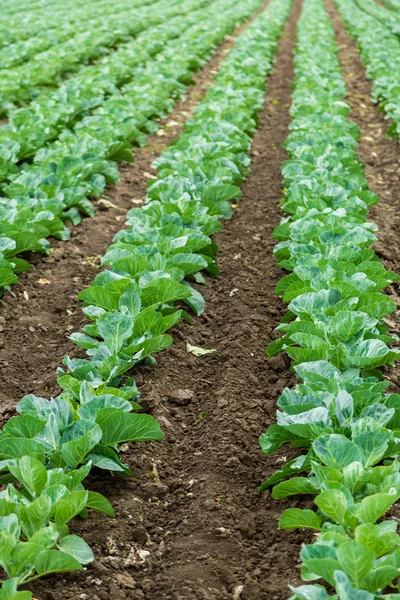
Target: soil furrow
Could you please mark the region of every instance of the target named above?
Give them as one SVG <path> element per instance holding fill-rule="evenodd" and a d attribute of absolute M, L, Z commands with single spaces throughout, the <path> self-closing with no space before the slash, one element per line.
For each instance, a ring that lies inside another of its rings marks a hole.
<path fill-rule="evenodd" d="M 372 84 L 366 76 L 366 72 L 356 45 L 346 31 L 339 14 L 332 0 L 327 0 L 327 9 L 335 29 L 337 43 L 339 47 L 339 56 L 347 89 L 347 101 L 351 108 L 350 118 L 358 124 L 361 133 L 357 152 L 365 165 L 365 174 L 370 189 L 378 195 L 380 200 L 379 204 L 370 209 L 370 220 L 376 223 L 379 229 L 377 233 L 378 240 L 374 245 L 374 249 L 387 268 L 400 273 L 400 202 L 399 179 L 400 169 L 398 140 L 387 137 L 387 130 L 390 123 L 385 117 L 385 113 L 378 110 L 378 106 L 371 100 Z M 394 334 L 400 332 L 400 316 L 398 312 L 386 319 Z M 399 285 L 395 283 L 386 291 L 400 307 Z M 387 376 L 400 388 L 400 366 L 396 366 Z"/>
<path fill-rule="evenodd" d="M 165 443 L 138 445 L 124 456 L 130 463 L 136 476 L 129 480 L 106 477 L 91 480 L 92 487 L 106 494 L 116 507 L 117 517 L 112 521 L 94 515 L 89 523 L 75 523 L 74 528 L 95 548 L 96 560 L 86 577 L 71 574 L 61 583 L 59 579 L 37 585 L 36 594 L 43 600 L 51 587 L 53 600 L 82 597 L 96 600 L 123 599 L 214 600 L 240 599 L 287 600 L 289 583 L 298 584 L 298 556 L 304 533 L 278 531 L 278 519 L 284 507 L 300 505 L 298 500 L 276 503 L 267 494 L 258 495 L 257 485 L 286 459 L 281 452 L 267 459 L 259 450 L 257 440 L 260 433 L 275 420 L 276 400 L 283 388 L 293 380 L 282 356 L 266 359 L 265 348 L 276 334 L 272 331 L 285 308 L 273 290 L 281 275 L 273 257 L 272 230 L 280 220 L 281 164 L 287 157 L 282 145 L 288 133 L 291 82 L 293 78 L 293 48 L 295 40 L 295 27 L 300 7 L 297 0 L 285 30 L 273 74 L 269 78 L 266 100 L 252 148 L 252 172 L 243 187 L 243 196 L 231 222 L 227 223 L 219 235 L 221 277 L 208 283 L 205 289 L 206 312 L 191 324 L 183 323 L 174 329 L 174 346 L 159 355 L 157 369 L 141 368 L 134 373 L 142 394 L 142 404 L 159 419 L 166 434 Z M 187 352 L 186 342 L 199 346 L 216 349 L 215 353 L 198 358 Z"/>
<path fill-rule="evenodd" d="M 54 373 L 65 354 L 73 352 L 75 348 L 67 338 L 70 333 L 79 329 L 84 322 L 81 303 L 76 301 L 76 295 L 91 283 L 100 266 L 100 260 L 116 233 L 123 227 L 126 211 L 141 204 L 146 193 L 146 185 L 149 178 L 155 174 L 151 164 L 180 134 L 194 107 L 204 95 L 221 63 L 234 44 L 236 39 L 263 9 L 261 9 L 222 43 L 209 63 L 193 77 L 194 85 L 189 88 L 185 99 L 177 103 L 176 108 L 161 123 L 161 127 L 155 136 L 149 136 L 147 146 L 135 150 L 135 162 L 120 164 L 121 181 L 116 185 L 107 187 L 103 199 L 112 203 L 116 208 L 105 205 L 101 200 L 95 203 L 96 216 L 91 219 L 85 219 L 79 227 L 72 228 L 70 242 L 53 241 L 51 254 L 45 257 L 36 255 L 31 257 L 32 269 L 20 276 L 20 280 L 0 302 L 0 372 L 2 383 L 0 391 L 0 414 L 4 420 L 12 415 L 15 405 L 22 395 L 32 392 L 39 396 L 57 392 Z"/>

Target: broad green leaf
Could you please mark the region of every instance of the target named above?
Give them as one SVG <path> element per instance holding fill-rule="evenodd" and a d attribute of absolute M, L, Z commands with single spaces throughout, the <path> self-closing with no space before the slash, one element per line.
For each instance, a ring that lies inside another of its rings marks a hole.
<path fill-rule="evenodd" d="M 43 495 L 49 497 L 53 505 L 63 498 L 69 495 L 69 490 L 65 485 L 61 484 L 54 484 L 49 486 L 43 491 Z"/>
<path fill-rule="evenodd" d="M 128 475 L 132 474 L 128 466 L 122 462 L 116 450 L 112 447 L 106 446 L 101 444 L 97 444 L 92 451 L 85 459 L 89 461 L 96 467 L 112 471 L 116 471 Z"/>
<path fill-rule="evenodd" d="M 12 576 L 23 575 L 26 568 L 32 566 L 36 557 L 43 549 L 43 547 L 30 541 L 31 542 L 19 542 L 14 548 L 10 557 L 10 569 Z"/>
<path fill-rule="evenodd" d="M 51 401 L 45 398 L 38 397 L 32 394 L 28 394 L 21 399 L 17 406 L 17 412 L 18 412 L 24 415 L 27 414 L 34 416 L 43 420 L 47 419 L 51 411 Z"/>
<path fill-rule="evenodd" d="M 387 316 L 391 313 L 396 312 L 396 305 L 393 300 L 386 295 L 382 293 L 370 293 L 363 296 L 359 299 L 358 305 L 358 309 L 366 313 L 371 317 L 376 319 L 380 319 Z"/>
<path fill-rule="evenodd" d="M 349 311 L 339 311 L 332 319 L 330 323 L 330 329 L 332 332 L 340 341 L 345 342 L 347 341 L 363 328 L 366 320 L 365 316 Z"/>
<path fill-rule="evenodd" d="M 46 452 L 51 452 L 58 449 L 61 436 L 57 419 L 54 413 L 51 413 L 46 424 L 41 430 L 35 437 L 36 441 L 43 444 Z"/>
<path fill-rule="evenodd" d="M 119 279 L 115 279 L 104 285 L 92 285 L 81 292 L 77 298 L 84 301 L 86 305 L 93 305 L 110 311 L 117 310 L 121 296 L 130 288 L 137 289 L 135 284 L 129 279 L 123 278 Z M 99 282 L 99 276 L 95 279 L 95 283 Z M 104 276 L 104 272 L 100 275 Z"/>
<path fill-rule="evenodd" d="M 145 340 L 141 342 L 124 348 L 123 352 L 130 356 L 137 353 L 140 353 L 140 360 L 141 360 L 154 353 L 159 352 L 169 347 L 172 343 L 172 338 L 170 335 L 162 334 Z"/>
<path fill-rule="evenodd" d="M 69 490 L 72 491 L 77 488 L 82 481 L 89 475 L 91 468 L 91 463 L 84 465 L 77 469 L 69 472 L 66 479 L 64 483 Z"/>
<path fill-rule="evenodd" d="M 294 587 L 289 585 L 290 590 L 295 593 L 290 600 L 327 600 L 329 597 L 326 589 L 320 586 L 316 585 L 303 585 L 299 587 Z"/>
<path fill-rule="evenodd" d="M 362 463 L 366 468 L 374 465 L 380 461 L 384 456 L 388 446 L 388 441 L 387 437 L 384 433 L 374 432 L 364 432 L 354 438 L 354 442 L 360 450 L 362 457 Z"/>
<path fill-rule="evenodd" d="M 45 549 L 49 549 L 54 546 L 58 539 L 58 532 L 54 524 L 50 524 L 52 525 L 42 528 L 34 533 L 30 540 L 33 543 L 41 546 Z"/>
<path fill-rule="evenodd" d="M 393 580 L 397 578 L 399 574 L 398 569 L 394 567 L 390 566 L 382 566 L 373 569 L 368 573 L 365 576 L 362 582 L 362 587 L 366 589 L 370 592 L 377 592 L 384 589 L 389 585 L 393 588 Z"/>
<path fill-rule="evenodd" d="M 202 294 L 197 290 L 191 286 L 186 283 L 188 282 L 183 282 L 185 286 L 189 289 L 191 295 L 184 299 L 185 304 L 186 304 L 192 309 L 196 316 L 200 316 L 204 312 L 205 306 L 205 300 Z"/>
<path fill-rule="evenodd" d="M 32 600 L 32 593 L 29 591 L 16 591 L 19 583 L 19 578 L 13 578 L 7 580 L 2 583 L 0 594 L 0 600 Z"/>
<path fill-rule="evenodd" d="M 74 468 L 78 466 L 96 445 L 101 440 L 102 434 L 101 428 L 96 425 L 81 437 L 77 439 L 73 439 L 70 441 L 63 443 L 60 450 L 62 458 L 69 467 Z"/>
<path fill-rule="evenodd" d="M 136 317 L 140 313 L 141 303 L 139 288 L 136 289 L 129 287 L 120 297 L 118 306 L 120 311 L 124 312 L 125 309 L 131 317 Z"/>
<path fill-rule="evenodd" d="M 208 264 L 207 262 L 201 255 L 192 253 L 179 253 L 172 256 L 169 261 L 169 266 L 177 267 L 182 270 L 185 276 L 189 275 L 207 268 Z"/>
<path fill-rule="evenodd" d="M 40 495 L 44 488 L 47 482 L 47 471 L 44 465 L 39 461 L 33 457 L 25 456 L 19 462 L 19 466 L 21 477 L 21 481 L 31 495 Z"/>
<path fill-rule="evenodd" d="M 284 511 L 281 516 L 279 522 L 279 529 L 285 529 L 308 528 L 320 530 L 322 522 L 320 517 L 312 510 L 305 510 L 294 508 L 289 508 Z"/>
<path fill-rule="evenodd" d="M 0 517 L 0 531 L 5 531 L 9 532 L 14 536 L 15 540 L 18 540 L 21 533 L 21 527 L 17 515 L 14 513 L 9 513 L 11 514 Z M 13 504 L 10 505 L 13 506 Z"/>
<path fill-rule="evenodd" d="M 85 419 L 95 421 L 97 412 L 101 409 L 115 407 L 113 408 L 119 409 L 125 412 L 130 412 L 132 408 L 131 403 L 123 398 L 119 398 L 110 394 L 96 396 L 96 397 L 82 405 L 78 410 L 79 415 L 81 419 Z"/>
<path fill-rule="evenodd" d="M 222 201 L 235 200 L 239 199 L 242 194 L 241 190 L 237 187 L 233 185 L 227 184 L 218 184 L 214 185 L 210 185 L 201 193 L 202 200 L 207 201 L 218 203 Z"/>
<path fill-rule="evenodd" d="M 44 421 L 31 415 L 26 415 L 13 417 L 4 425 L 3 432 L 8 436 L 13 437 L 26 438 L 30 439 L 35 437 L 43 428 L 45 425 Z"/>
<path fill-rule="evenodd" d="M 12 437 L 0 440 L 0 459 L 12 458 L 19 459 L 25 456 L 29 456 L 40 457 L 44 455 L 44 448 L 42 444 L 30 439 Z"/>
<path fill-rule="evenodd" d="M 89 492 L 84 490 L 79 490 L 72 492 L 66 497 L 60 500 L 55 506 L 54 519 L 57 524 L 66 524 L 86 507 L 88 499 Z"/>
<path fill-rule="evenodd" d="M 115 516 L 115 512 L 112 506 L 108 500 L 101 494 L 93 491 L 88 491 L 88 499 L 86 504 L 87 508 L 91 508 L 97 511 L 102 512 L 112 517 Z"/>
<path fill-rule="evenodd" d="M 340 568 L 339 562 L 333 558 L 312 558 L 304 561 L 305 567 L 314 575 L 311 579 L 322 578 L 332 586 L 334 585 L 334 575 L 335 571 Z"/>
<path fill-rule="evenodd" d="M 131 441 L 136 442 L 150 440 L 162 440 L 164 436 L 156 419 L 150 415 L 144 414 L 128 413 L 111 409 L 102 409 L 97 413 L 96 420 L 102 431 L 101 444 L 106 445 L 112 445 L 124 442 Z"/>
<path fill-rule="evenodd" d="M 352 396 L 344 390 L 340 390 L 336 398 L 336 416 L 338 420 L 340 425 L 344 425 L 353 417 L 354 409 L 354 405 Z"/>
<path fill-rule="evenodd" d="M 88 545 L 83 539 L 76 535 L 69 535 L 62 538 L 59 543 L 58 547 L 60 551 L 71 556 L 78 561 L 82 565 L 88 564 L 94 560 L 94 556 L 92 551 Z"/>
<path fill-rule="evenodd" d="M 398 494 L 378 493 L 367 497 L 362 500 L 357 515 L 361 522 L 366 523 L 374 523 L 398 500 Z"/>
<path fill-rule="evenodd" d="M 282 468 L 278 470 L 259 486 L 258 490 L 262 491 L 276 484 L 283 479 L 284 479 L 298 473 L 309 470 L 310 466 L 309 461 L 306 455 L 301 455 L 296 458 L 286 463 Z"/>
<path fill-rule="evenodd" d="M 336 550 L 337 558 L 343 571 L 348 574 L 351 579 L 355 582 L 357 588 L 359 587 L 362 579 L 371 569 L 374 563 L 375 555 L 369 548 L 355 541 L 341 543 Z"/>
<path fill-rule="evenodd" d="M 39 576 L 43 576 L 52 573 L 64 572 L 76 570 L 82 570 L 82 565 L 74 558 L 70 555 L 57 550 L 43 550 L 36 558 L 35 563 L 35 568 Z"/>
<path fill-rule="evenodd" d="M 99 332 L 110 349 L 111 353 L 115 354 L 122 348 L 124 341 L 131 336 L 133 329 L 133 320 L 130 316 L 117 312 L 108 315 L 98 326 Z"/>
<path fill-rule="evenodd" d="M 330 489 L 323 492 L 316 497 L 314 501 L 317 506 L 321 509 L 321 511 L 335 523 L 344 525 L 345 520 L 345 516 L 347 509 L 347 499 L 343 492 L 337 489 Z"/>
<path fill-rule="evenodd" d="M 370 523 L 365 523 L 357 527 L 355 531 L 355 541 L 362 544 L 370 549 L 378 557 L 388 553 L 396 546 L 400 544 L 400 536 L 396 533 L 392 531 L 385 532 L 381 532 L 379 527 L 377 525 Z"/>
<path fill-rule="evenodd" d="M 324 466 L 312 460 L 311 467 L 311 471 L 316 477 L 318 481 L 319 486 L 322 486 L 323 483 L 328 481 L 341 483 L 344 479 L 344 474 L 346 467 L 343 471 L 343 473 L 339 470 Z"/>
<path fill-rule="evenodd" d="M 358 590 L 353 587 L 347 574 L 344 571 L 338 570 L 334 574 L 334 587 L 338 592 L 340 600 L 375 600 L 375 596 L 365 590 Z"/>
<path fill-rule="evenodd" d="M 160 278 L 151 281 L 142 288 L 141 297 L 143 306 L 147 307 L 153 304 L 164 304 L 187 298 L 191 295 L 190 290 L 183 285 L 171 279 L 164 278 Z"/>
<path fill-rule="evenodd" d="M 349 464 L 356 461 L 362 462 L 362 457 L 359 448 L 352 442 L 342 435 L 333 434 L 319 437 L 313 444 L 313 448 L 315 453 L 326 466 L 340 470 Z"/>
<path fill-rule="evenodd" d="M 346 466 L 343 470 L 344 483 L 345 485 L 353 495 L 359 486 L 362 486 L 367 480 L 368 482 L 369 475 L 360 462 L 353 462 Z"/>
<path fill-rule="evenodd" d="M 20 508 L 20 519 L 23 529 L 28 536 L 31 535 L 41 528 L 48 524 L 52 508 L 52 504 L 50 498 L 43 495 L 36 499 L 35 501 Z"/>
<path fill-rule="evenodd" d="M 0 531 L 0 563 L 4 570 L 7 571 L 10 557 L 12 552 L 14 548 L 17 543 L 17 539 L 15 537 L 12 532 L 6 531 Z"/>
<path fill-rule="evenodd" d="M 0 287 L 3 287 L 9 285 L 18 281 L 18 277 L 15 275 L 11 269 L 4 268 L 0 268 Z"/>
<path fill-rule="evenodd" d="M 277 500 L 289 496 L 299 494 L 316 494 L 318 491 L 311 482 L 311 481 L 305 478 L 301 477 L 295 477 L 287 481 L 282 482 L 275 486 L 272 491 L 272 497 Z"/>

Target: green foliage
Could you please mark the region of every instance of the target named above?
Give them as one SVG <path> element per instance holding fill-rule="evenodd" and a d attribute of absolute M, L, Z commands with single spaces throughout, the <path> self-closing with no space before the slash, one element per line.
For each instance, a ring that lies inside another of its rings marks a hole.
<path fill-rule="evenodd" d="M 391 346 L 399 338 L 389 334 L 384 318 L 396 310 L 396 303 L 382 291 L 400 277 L 386 270 L 370 247 L 375 241 L 376 226 L 366 220 L 368 208 L 378 200 L 368 189 L 361 163 L 356 153 L 356 144 L 359 134 L 358 127 L 347 119 L 349 108 L 343 100 L 346 92 L 338 59 L 333 29 L 321 0 L 305 0 L 298 26 L 298 42 L 295 52 L 295 83 L 291 113 L 293 118 L 286 144 L 290 158 L 282 167 L 285 189 L 282 207 L 287 215 L 275 230 L 274 236 L 278 241 L 275 250 L 280 266 L 290 272 L 278 284 L 276 290 L 288 304 L 288 310 L 277 329 L 284 334 L 269 346 L 267 353 L 271 356 L 283 351 L 292 357 L 294 370 L 300 382 L 294 389 L 285 389 L 278 401 L 277 424 L 270 426 L 260 439 L 262 450 L 268 455 L 286 443 L 307 453 L 291 461 L 260 486 L 260 490 L 272 487 L 272 496 L 277 500 L 299 494 L 313 496 L 315 509 L 288 508 L 280 517 L 280 529 L 311 528 L 317 532 L 315 542 L 301 547 L 302 577 L 306 582 L 322 580 L 336 591 L 333 595 L 319 585 L 304 585 L 293 589 L 292 600 L 399 600 L 400 594 L 386 594 L 388 586 L 395 589 L 400 569 L 400 538 L 395 520 L 383 518 L 400 497 L 399 439 L 400 409 L 399 395 L 387 393 L 388 381 L 384 381 L 379 367 L 392 364 L 399 358 L 400 350 Z M 378 17 L 387 10 L 368 0 L 357 10 L 352 0 L 337 0 L 364 51 L 373 79 L 375 67 L 380 69 L 381 90 L 399 69 L 382 72 L 382 65 L 395 43 L 388 32 L 389 45 L 377 41 L 382 29 L 378 22 L 359 15 L 372 10 Z M 389 25 L 399 21 L 394 15 Z"/>
<path fill-rule="evenodd" d="M 85 350 L 87 358 L 64 357 L 64 367 L 57 370 L 62 394 L 49 400 L 29 394 L 18 403 L 17 414 L 0 431 L 0 477 L 7 486 L 0 494 L 0 564 L 9 578 L 2 586 L 0 600 L 30 598 L 30 593 L 16 591 L 19 585 L 48 573 L 79 569 L 94 558 L 84 541 L 69 532 L 68 523 L 77 516 L 85 518 L 91 509 L 113 516 L 113 508 L 102 495 L 84 489 L 83 482 L 93 466 L 125 475 L 131 473 L 118 454 L 120 443 L 163 439 L 158 422 L 150 415 L 140 413 L 139 393 L 128 373 L 136 363 L 169 346 L 172 340 L 165 332 L 185 316 L 182 302 L 199 315 L 205 304 L 200 294 L 191 284 L 193 280 L 204 284 L 201 271 L 218 274 L 215 257 L 218 249 L 211 237 L 221 226 L 220 220 L 231 215 L 230 200 L 237 201 L 250 162 L 248 152 L 256 125 L 256 114 L 263 106 L 266 74 L 271 71 L 278 39 L 291 6 L 291 0 L 272 0 L 267 10 L 255 20 L 240 37 L 182 135 L 156 162 L 160 174 L 150 185 L 145 208 L 128 212 L 128 228 L 118 233 L 102 261 L 106 267 L 80 295 L 88 321 L 81 332 L 71 334 L 72 341 Z M 149 62 L 131 84 L 123 87 L 123 94 L 109 98 L 110 117 L 104 109 L 81 120 L 73 131 L 64 131 L 58 142 L 43 149 L 32 163 L 5 188 L 7 194 L 21 196 L 25 209 L 55 208 L 55 214 L 76 218 L 74 194 L 79 195 L 79 210 L 91 211 L 82 199 L 88 194 L 99 195 L 107 180 L 115 179 L 116 170 L 109 158 L 124 157 L 129 144 L 148 123 L 142 115 L 154 110 L 159 118 L 172 106 L 172 98 L 184 90 L 193 70 L 200 68 L 223 37 L 260 5 L 260 0 L 242 1 L 238 7 L 221 0 L 207 10 L 208 19 L 196 24 L 153 63 Z M 20 238 L 16 236 L 0 238 L 8 270 L 25 266 L 14 257 L 19 247 L 28 248 L 28 241 L 36 243 L 34 237 Z M 42 241 L 48 234 L 39 225 L 36 232 Z M 41 175 L 47 168 L 45 187 Z M 185 54 L 180 53 L 185 39 Z M 75 188 L 77 177 L 82 185 Z M 47 211 L 47 224 L 52 220 Z"/>
<path fill-rule="evenodd" d="M 136 39 L 121 47 L 101 62 L 84 68 L 77 77 L 68 78 L 57 90 L 40 94 L 30 106 L 10 113 L 10 121 L 0 128 L 0 179 L 5 197 L 0 200 L 0 293 L 16 280 L 16 273 L 30 267 L 19 258 L 20 252 L 49 252 L 49 236 L 65 240 L 70 236 L 66 221 L 78 225 L 82 216 L 94 216 L 93 206 L 89 198 L 101 196 L 107 183 L 115 183 L 119 176 L 116 161 L 133 160 L 132 144 L 144 145 L 147 133 L 157 130 L 156 121 L 167 114 L 192 80 L 192 74 L 206 62 L 214 49 L 235 26 L 259 8 L 262 0 L 247 0 L 234 7 L 228 0 L 219 0 L 209 6 L 209 0 L 188 0 L 173 6 L 166 0 L 159 0 L 157 12 L 152 4 L 135 11 L 139 18 L 128 19 L 128 13 L 114 17 L 122 27 L 90 32 L 88 44 L 104 51 L 107 44 L 99 46 L 98 39 L 128 36 L 128 31 L 143 32 Z M 9 102 L 17 94 L 24 96 L 32 86 L 32 76 L 45 82 L 48 77 L 52 85 L 59 60 L 50 53 L 51 67 L 45 69 L 45 57 L 36 62 L 39 72 L 31 73 L 27 64 L 23 66 L 30 76 L 18 74 L 15 84 L 5 83 Z M 170 258 L 182 278 L 205 266 L 214 274 L 218 273 L 212 257 L 197 258 L 197 264 L 189 254 L 186 261 Z M 62 60 L 67 64 L 77 65 L 76 55 L 85 51 L 85 44 L 77 44 L 73 38 L 67 42 L 71 47 Z M 202 304 L 194 290 L 187 303 L 201 312 Z M 229 212 L 227 197 L 219 202 Z M 25 158 L 32 158 L 32 164 L 19 162 Z M 206 203 L 212 205 L 216 200 L 211 196 Z M 231 197 L 237 197 L 239 191 L 235 188 Z M 206 213 L 201 220 L 211 220 Z M 5 71 L 10 78 L 13 72 Z M 177 253 L 188 251 L 181 248 Z"/>

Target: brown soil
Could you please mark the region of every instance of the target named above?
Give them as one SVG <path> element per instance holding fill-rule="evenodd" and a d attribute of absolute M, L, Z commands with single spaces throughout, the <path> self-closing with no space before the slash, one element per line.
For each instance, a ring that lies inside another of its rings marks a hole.
<path fill-rule="evenodd" d="M 92 219 L 85 219 L 81 225 L 71 229 L 71 240 L 65 243 L 53 240 L 51 254 L 47 256 L 32 255 L 28 257 L 33 269 L 21 275 L 19 281 L 0 302 L 0 372 L 2 383 L 0 394 L 0 414 L 3 419 L 9 418 L 21 396 L 31 392 L 41 396 L 58 393 L 54 375 L 55 369 L 60 365 L 64 355 L 76 351 L 66 336 L 80 328 L 84 321 L 80 303 L 76 301 L 77 294 L 91 283 L 100 268 L 100 260 L 117 232 L 123 227 L 126 211 L 141 204 L 146 192 L 147 180 L 156 173 L 151 164 L 179 135 L 186 120 L 191 117 L 191 111 L 204 95 L 221 63 L 234 43 L 236 38 L 261 11 L 257 11 L 254 17 L 241 26 L 219 46 L 212 60 L 198 73 L 193 76 L 194 84 L 189 88 L 186 96 L 161 123 L 161 127 L 155 136 L 149 136 L 147 146 L 135 150 L 135 162 L 120 164 L 120 182 L 116 185 L 107 187 L 103 198 L 115 207 L 107 207 L 101 200 L 95 203 L 96 216 Z"/>
<path fill-rule="evenodd" d="M 284 309 L 273 289 L 282 274 L 274 264 L 272 231 L 280 218 L 281 175 L 280 167 L 287 154 L 282 148 L 289 122 L 290 86 L 293 76 L 292 51 L 295 38 L 295 25 L 300 6 L 297 1 L 282 38 L 274 72 L 269 79 L 265 106 L 252 148 L 252 172 L 243 187 L 243 197 L 232 219 L 218 236 L 222 276 L 205 287 L 206 313 L 191 324 L 183 323 L 174 330 L 174 346 L 159 356 L 157 370 L 141 367 L 135 374 L 142 396 L 142 404 L 159 419 L 166 434 L 165 443 L 140 445 L 128 451 L 124 457 L 132 466 L 136 477 L 126 480 L 99 474 L 91 479 L 91 487 L 106 494 L 116 508 L 117 517 L 113 520 L 93 514 L 88 522 L 75 522 L 73 528 L 92 545 L 97 559 L 84 575 L 73 574 L 35 585 L 35 594 L 40 600 L 78 598 L 101 600 L 147 599 L 194 600 L 254 599 L 283 600 L 288 597 L 287 583 L 298 584 L 298 555 L 304 533 L 278 532 L 277 523 L 283 507 L 301 505 L 297 500 L 273 503 L 268 494 L 258 495 L 257 485 L 286 458 L 281 453 L 267 459 L 258 448 L 257 437 L 275 418 L 275 401 L 282 389 L 293 381 L 283 358 L 266 359 L 265 348 L 274 335 L 273 329 Z M 187 353 L 186 342 L 217 350 L 214 354 L 199 358 Z"/>
<path fill-rule="evenodd" d="M 276 399 L 284 387 L 294 382 L 283 357 L 265 358 L 265 347 L 275 336 L 274 328 L 285 307 L 273 291 L 281 275 L 273 257 L 272 230 L 280 220 L 281 166 L 287 155 L 282 148 L 289 122 L 290 86 L 293 76 L 292 51 L 295 38 L 295 26 L 300 7 L 297 0 L 281 42 L 273 74 L 269 78 L 265 105 L 252 148 L 252 172 L 245 183 L 239 207 L 217 238 L 222 276 L 205 287 L 206 311 L 202 317 L 174 329 L 174 346 L 158 356 L 157 369 L 140 368 L 134 373 L 141 392 L 143 406 L 160 420 L 166 435 L 166 442 L 135 446 L 124 454 L 136 476 L 126 480 L 97 472 L 90 480 L 91 488 L 106 494 L 118 513 L 114 520 L 93 514 L 87 522 L 75 521 L 72 528 L 93 546 L 96 559 L 84 574 L 71 574 L 36 583 L 33 595 L 40 600 L 82 599 L 91 600 L 287 600 L 289 583 L 299 584 L 298 556 L 301 542 L 311 540 L 310 534 L 278 531 L 277 522 L 284 507 L 305 506 L 312 500 L 272 501 L 268 493 L 257 494 L 257 485 L 286 459 L 285 450 L 267 458 L 258 450 L 257 437 L 275 419 Z M 93 279 L 99 260 L 86 257 L 101 255 L 120 226 L 122 210 L 108 209 L 75 230 L 72 242 L 57 245 L 52 257 L 41 259 L 13 290 L 17 298 L 6 298 L 2 303 L 4 335 L 9 347 L 1 350 L 3 416 L 11 415 L 17 399 L 25 393 L 57 392 L 52 372 L 71 345 L 64 336 L 82 323 L 81 311 L 73 296 Z M 399 236 L 398 145 L 385 137 L 387 123 L 370 100 L 370 86 L 356 50 L 329 0 L 329 11 L 335 25 L 352 114 L 361 129 L 360 153 L 370 186 L 380 197 L 382 203 L 370 213 L 380 229 L 376 250 L 389 268 L 400 270 Z M 106 198 L 125 210 L 132 205 L 131 198 L 143 198 L 151 161 L 178 133 L 189 111 L 204 91 L 222 56 L 220 49 L 217 58 L 202 72 L 186 103 L 179 105 L 168 121 L 181 123 L 174 128 L 163 128 L 166 135 L 152 138 L 149 146 L 138 151 L 136 164 L 124 166 L 122 183 L 109 191 Z M 198 359 L 187 352 L 186 343 L 216 349 L 215 353 Z M 389 292 L 398 303 L 397 284 Z M 37 283 L 40 277 L 50 280 L 49 284 Z M 28 291 L 29 301 L 24 300 L 23 290 Z M 396 316 L 390 322 L 399 329 Z"/>

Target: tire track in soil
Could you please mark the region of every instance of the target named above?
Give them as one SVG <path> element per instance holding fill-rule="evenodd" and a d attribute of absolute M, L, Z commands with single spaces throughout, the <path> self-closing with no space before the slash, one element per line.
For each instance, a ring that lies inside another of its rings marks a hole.
<path fill-rule="evenodd" d="M 360 54 L 357 47 L 346 30 L 339 14 L 332 0 L 326 0 L 327 9 L 335 29 L 337 43 L 339 47 L 339 56 L 347 89 L 347 101 L 351 108 L 349 118 L 357 123 L 361 133 L 357 151 L 365 167 L 365 175 L 371 190 L 378 195 L 380 203 L 370 209 L 369 218 L 378 226 L 377 241 L 374 245 L 374 250 L 387 268 L 400 273 L 400 202 L 399 179 L 400 170 L 399 145 L 396 138 L 387 138 L 387 130 L 390 123 L 385 117 L 385 112 L 378 112 L 378 106 L 372 102 L 372 83 L 366 76 L 366 70 L 362 64 Z M 400 328 L 400 315 L 398 311 L 385 320 L 392 332 L 399 334 Z M 392 390 L 398 393 L 400 386 L 400 365 L 392 369 L 386 371 L 388 378 L 393 381 L 397 389 Z M 385 291 L 400 307 L 399 284 L 395 283 Z"/>
<path fill-rule="evenodd" d="M 188 88 L 185 98 L 177 103 L 175 109 L 164 119 L 160 121 L 161 127 L 157 134 L 149 137 L 147 146 L 135 149 L 135 162 L 120 164 L 120 183 L 106 187 L 103 197 L 119 208 L 106 208 L 98 202 L 94 202 L 95 217 L 84 219 L 80 226 L 71 228 L 71 240 L 67 242 L 52 240 L 52 253 L 48 256 L 31 255 L 32 270 L 21 274 L 19 281 L 0 301 L 0 374 L 2 382 L 0 393 L 0 418 L 5 420 L 14 414 L 14 409 L 21 396 L 31 392 L 41 396 L 58 393 L 54 374 L 64 355 L 68 353 L 75 355 L 80 351 L 66 338 L 70 333 L 78 330 L 86 322 L 81 305 L 75 298 L 81 290 L 89 285 L 98 272 L 101 257 L 111 243 L 115 234 L 124 227 L 124 221 L 127 210 L 138 205 L 145 196 L 148 178 L 157 172 L 150 165 L 181 133 L 185 122 L 191 117 L 193 109 L 204 96 L 227 53 L 233 46 L 237 37 L 268 4 L 267 0 L 262 8 L 224 40 L 216 50 L 214 55 L 201 71 L 193 75 L 194 84 Z"/>
<path fill-rule="evenodd" d="M 103 475 L 91 481 L 91 487 L 106 494 L 116 508 L 117 516 L 113 521 L 94 514 L 89 522 L 74 522 L 74 531 L 84 536 L 94 549 L 96 560 L 85 576 L 73 574 L 37 584 L 35 590 L 40 600 L 79 598 L 95 600 L 160 600 L 228 600 L 285 600 L 289 597 L 288 583 L 298 584 L 298 557 L 301 543 L 309 537 L 303 533 L 278 531 L 278 519 L 284 507 L 309 505 L 305 500 L 272 501 L 268 493 L 258 495 L 256 486 L 285 460 L 284 451 L 265 458 L 258 447 L 258 436 L 275 418 L 276 400 L 285 386 L 294 382 L 287 363 L 281 356 L 266 359 L 265 346 L 276 336 L 273 330 L 284 311 L 283 304 L 273 291 L 282 274 L 273 257 L 272 230 L 280 221 L 281 164 L 288 157 L 281 146 L 288 133 L 291 82 L 293 78 L 292 52 L 295 39 L 295 27 L 300 7 L 297 0 L 282 38 L 273 74 L 269 78 L 266 100 L 252 148 L 252 172 L 243 187 L 243 196 L 233 218 L 217 237 L 222 276 L 205 287 L 206 307 L 205 314 L 190 324 L 182 323 L 174 330 L 174 345 L 157 357 L 159 365 L 155 370 L 145 367 L 137 369 L 135 377 L 142 393 L 142 404 L 160 420 L 167 438 L 163 443 L 140 445 L 124 454 L 136 475 L 127 481 Z M 215 354 L 197 358 L 186 352 L 186 342 L 218 350 Z M 142 550 L 149 552 L 143 562 L 139 554 Z"/>

